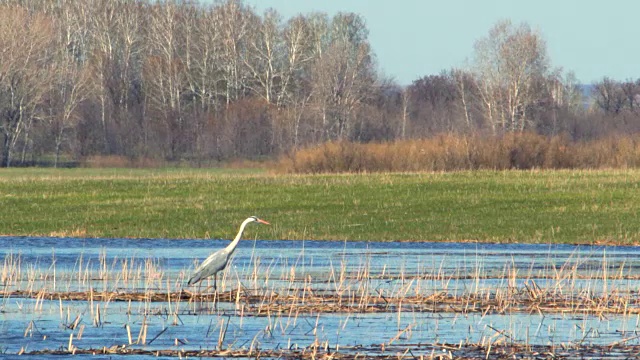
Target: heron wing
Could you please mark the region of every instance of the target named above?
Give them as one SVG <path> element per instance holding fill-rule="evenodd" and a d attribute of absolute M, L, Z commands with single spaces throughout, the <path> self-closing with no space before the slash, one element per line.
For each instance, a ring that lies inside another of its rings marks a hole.
<path fill-rule="evenodd" d="M 225 249 L 221 249 L 208 257 L 200 264 L 191 277 L 188 282 L 188 285 L 194 284 L 207 278 L 215 274 L 223 269 L 226 265 L 228 260 L 229 254 Z"/>

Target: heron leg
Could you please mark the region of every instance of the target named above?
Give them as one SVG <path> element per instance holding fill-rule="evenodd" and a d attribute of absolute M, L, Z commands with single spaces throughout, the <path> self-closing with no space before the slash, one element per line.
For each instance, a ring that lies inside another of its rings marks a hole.
<path fill-rule="evenodd" d="M 218 273 L 214 274 L 214 311 L 217 311 L 218 296 L 217 287 L 217 274 Z"/>

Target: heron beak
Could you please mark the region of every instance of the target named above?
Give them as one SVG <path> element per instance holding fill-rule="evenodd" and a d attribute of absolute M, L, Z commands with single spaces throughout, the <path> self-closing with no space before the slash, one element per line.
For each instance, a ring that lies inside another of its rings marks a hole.
<path fill-rule="evenodd" d="M 270 223 L 264 220 L 260 219 L 258 219 L 258 222 L 263 224 L 270 225 Z"/>

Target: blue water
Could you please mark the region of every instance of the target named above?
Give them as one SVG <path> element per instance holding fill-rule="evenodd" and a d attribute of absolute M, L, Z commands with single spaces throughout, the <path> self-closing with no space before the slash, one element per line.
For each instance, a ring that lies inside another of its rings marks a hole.
<path fill-rule="evenodd" d="M 98 348 L 129 343 L 125 326 L 130 327 L 134 343 L 144 323 L 148 328 L 147 340 L 159 335 L 152 343 L 131 345 L 148 349 L 213 349 L 217 347 L 221 327 L 228 327 L 223 345 L 238 348 L 257 346 L 266 349 L 308 346 L 315 342 L 328 343 L 332 347 L 389 343 L 402 329 L 408 329 L 393 344 L 436 342 L 479 342 L 496 336 L 495 328 L 504 331 L 512 340 L 533 344 L 578 343 L 610 344 L 640 330 L 639 317 L 608 315 L 604 317 L 576 314 L 509 313 L 497 314 L 410 311 L 381 313 L 336 313 L 308 314 L 275 313 L 268 316 L 242 316 L 235 303 L 221 303 L 217 309 L 210 304 L 127 302 L 54 301 L 3 297 L 0 306 L 0 339 L 5 353 L 12 354 L 25 350 L 66 348 L 72 333 L 75 347 Z M 514 274 L 515 287 L 522 288 L 524 282 L 533 280 L 543 288 L 548 286 L 574 296 L 615 290 L 621 293 L 637 294 L 640 274 L 640 247 L 620 247 L 524 244 L 286 241 L 242 240 L 219 284 L 222 291 L 236 288 L 238 282 L 249 292 L 264 293 L 297 290 L 307 287 L 317 293 L 335 290 L 342 273 L 345 292 L 395 294 L 406 290 L 410 295 L 419 292 L 426 295 L 441 291 L 457 295 L 472 291 L 489 294 L 506 287 L 505 273 Z M 46 289 L 50 291 L 103 290 L 126 292 L 197 290 L 184 284 L 194 266 L 211 252 L 228 245 L 227 240 L 107 239 L 0 237 L 0 265 L 3 269 L 20 268 L 11 281 L 5 280 L 0 290 Z M 82 337 L 77 339 L 79 329 L 66 327 L 77 318 L 84 327 Z M 100 323 L 95 322 L 96 305 L 101 311 Z M 123 279 L 123 268 L 128 269 L 131 279 Z M 369 275 L 365 283 L 358 279 L 365 272 Z M 625 344 L 639 344 L 635 338 Z M 363 328 L 368 332 L 365 338 L 361 336 Z"/>
<path fill-rule="evenodd" d="M 592 269 L 594 265 L 600 267 L 604 256 L 609 266 L 615 266 L 625 262 L 627 268 L 635 269 L 640 266 L 640 247 L 620 247 L 531 244 L 451 243 L 427 242 L 418 243 L 398 242 L 364 242 L 247 240 L 242 240 L 235 253 L 234 264 L 240 266 L 248 265 L 253 257 L 259 257 L 263 263 L 284 262 L 322 269 L 338 261 L 348 259 L 375 260 L 369 264 L 375 268 L 385 266 L 390 272 L 401 268 L 408 271 L 411 267 L 428 266 L 430 262 L 446 269 L 459 269 L 461 265 L 474 266 L 481 261 L 485 271 L 502 270 L 507 263 L 522 269 L 543 269 L 551 265 L 560 266 L 576 259 L 580 268 Z M 37 237 L 0 237 L 0 260 L 10 254 L 21 256 L 23 262 L 35 264 L 41 267 L 49 267 L 54 261 L 59 268 L 75 267 L 79 254 L 87 261 L 97 261 L 104 252 L 108 264 L 118 259 L 135 258 L 141 259 L 150 258 L 156 259 L 169 270 L 189 268 L 195 259 L 203 259 L 210 253 L 229 244 L 229 240 L 119 239 L 45 238 Z"/>

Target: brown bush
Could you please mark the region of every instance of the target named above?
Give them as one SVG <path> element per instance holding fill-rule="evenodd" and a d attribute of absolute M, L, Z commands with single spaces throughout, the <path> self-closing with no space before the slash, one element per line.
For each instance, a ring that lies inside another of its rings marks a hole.
<path fill-rule="evenodd" d="M 529 133 L 518 133 L 499 136 L 491 136 L 471 135 L 467 136 L 441 135 L 428 139 L 378 143 L 331 142 L 303 149 L 280 159 L 276 164 L 277 171 L 293 173 L 387 172 L 444 171 L 483 169 L 555 169 L 578 168 L 627 168 L 640 166 L 640 141 L 631 137 L 613 137 L 589 142 L 573 142 L 565 135 L 550 137 Z"/>

